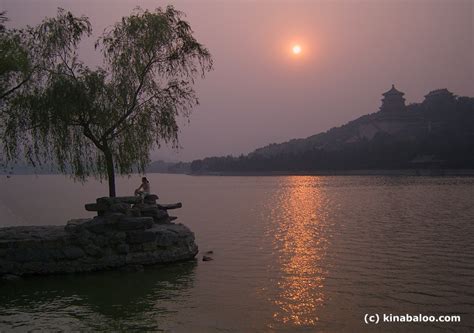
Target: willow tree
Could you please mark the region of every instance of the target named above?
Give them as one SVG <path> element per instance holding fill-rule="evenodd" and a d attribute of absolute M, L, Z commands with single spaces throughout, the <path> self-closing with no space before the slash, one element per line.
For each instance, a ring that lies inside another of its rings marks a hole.
<path fill-rule="evenodd" d="M 5 27 L 5 22 L 7 21 L 6 12 L 1 12 L 0 15 L 0 102 L 11 95 L 25 83 L 28 79 L 28 71 L 29 63 L 27 55 L 27 51 L 22 42 L 21 32 L 17 30 L 10 30 Z"/>
<path fill-rule="evenodd" d="M 59 9 L 56 18 L 44 20 L 40 25 L 33 27 L 28 26 L 20 29 L 10 29 L 4 25 L 8 20 L 5 12 L 0 13 L 0 164 L 3 169 L 19 160 L 25 160 L 34 165 L 41 163 L 43 159 L 52 158 L 52 154 L 47 154 L 47 147 L 35 141 L 30 130 L 42 124 L 33 122 L 35 116 L 25 101 L 30 100 L 33 95 L 39 95 L 46 87 L 49 80 L 54 80 L 54 74 L 60 74 L 64 72 L 64 65 L 68 63 L 65 57 L 74 56 L 79 42 L 84 35 L 90 36 L 91 30 L 90 23 L 86 17 L 76 17 L 69 12 Z M 40 147 L 44 148 L 42 153 Z"/>
<path fill-rule="evenodd" d="M 104 32 L 95 45 L 103 57 L 103 65 L 93 70 L 77 59 L 77 44 L 68 44 L 67 34 L 84 32 L 63 26 L 61 20 L 53 19 L 46 20 L 39 29 L 39 42 L 46 42 L 59 47 L 59 52 L 53 55 L 43 81 L 38 87 L 23 94 L 10 104 L 6 140 L 15 143 L 19 135 L 27 134 L 29 144 L 27 148 L 33 151 L 34 160 L 41 161 L 54 159 L 61 172 L 70 173 L 81 180 L 91 176 L 108 179 L 110 196 L 115 196 L 115 173 L 128 174 L 136 168 L 142 173 L 149 162 L 149 152 L 165 142 L 177 146 L 179 129 L 177 120 L 180 116 L 189 117 L 190 111 L 199 102 L 192 85 L 198 76 L 203 77 L 212 67 L 212 59 L 207 49 L 196 40 L 189 24 L 183 19 L 184 14 L 169 6 L 165 9 L 152 11 L 138 9 Z M 19 126 L 15 121 L 23 113 L 26 121 Z M 9 146 L 17 148 L 14 143 Z M 73 14 L 61 13 L 67 16 Z"/>

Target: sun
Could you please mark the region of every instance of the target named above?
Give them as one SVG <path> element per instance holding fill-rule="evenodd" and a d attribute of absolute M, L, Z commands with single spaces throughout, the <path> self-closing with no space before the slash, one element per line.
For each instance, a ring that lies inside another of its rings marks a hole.
<path fill-rule="evenodd" d="M 295 44 L 294 46 L 293 44 L 292 50 L 293 54 L 297 55 L 301 53 L 302 50 L 300 45 L 299 44 Z"/>

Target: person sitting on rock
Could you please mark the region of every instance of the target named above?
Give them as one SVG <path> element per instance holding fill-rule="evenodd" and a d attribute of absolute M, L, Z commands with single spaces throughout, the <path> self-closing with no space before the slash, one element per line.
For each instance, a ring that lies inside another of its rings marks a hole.
<path fill-rule="evenodd" d="M 142 177 L 142 183 L 139 188 L 138 187 L 135 191 L 135 196 L 141 196 L 143 200 L 147 195 L 151 194 L 150 189 L 150 184 L 146 177 Z"/>

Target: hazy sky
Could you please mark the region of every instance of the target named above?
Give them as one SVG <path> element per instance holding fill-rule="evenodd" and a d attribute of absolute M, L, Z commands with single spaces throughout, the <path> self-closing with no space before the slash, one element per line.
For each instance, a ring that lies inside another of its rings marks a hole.
<path fill-rule="evenodd" d="M 9 26 L 35 25 L 47 16 L 55 16 L 57 7 L 70 10 L 76 15 L 85 15 L 90 18 L 94 31 L 94 38 L 81 44 L 81 60 L 92 66 L 100 64 L 100 55 L 93 50 L 93 43 L 103 29 L 129 14 L 136 5 L 150 9 L 171 4 L 185 12 L 198 40 L 209 48 L 215 60 L 215 70 L 196 85 L 201 104 L 194 110 L 189 123 L 183 122 L 180 138 L 183 149 L 176 154 L 165 148 L 152 154 L 154 158 L 185 161 L 208 156 L 247 153 L 266 144 L 307 136 L 338 126 L 359 116 L 377 111 L 380 105 L 381 94 L 395 84 L 398 89 L 404 92 L 408 103 L 421 101 L 428 91 L 445 87 L 458 95 L 474 95 L 474 63 L 473 40 L 474 0 L 428 0 L 318 1 L 223 1 L 124 1 L 76 0 L 72 1 L 22 0 L 0 0 L 0 10 L 8 10 Z M 291 54 L 293 43 L 300 43 L 302 51 L 297 57 Z"/>

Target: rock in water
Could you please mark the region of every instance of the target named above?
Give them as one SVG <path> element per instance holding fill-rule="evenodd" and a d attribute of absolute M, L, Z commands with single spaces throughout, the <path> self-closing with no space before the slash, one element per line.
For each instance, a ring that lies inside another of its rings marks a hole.
<path fill-rule="evenodd" d="M 193 259 L 198 252 L 193 232 L 182 224 L 171 223 L 168 214 L 154 204 L 141 203 L 133 197 L 126 197 L 122 203 L 119 198 L 100 198 L 94 206 L 86 206 L 93 211 L 97 211 L 100 215 L 93 218 L 70 220 L 66 226 L 37 226 L 0 228 L 0 275 L 6 279 L 13 279 L 10 277 L 32 274 L 43 274 L 85 272 L 125 267 L 133 268 L 145 265 L 167 263 Z M 152 216 L 141 216 L 142 210 Z M 138 207 L 129 207 L 133 204 Z"/>

